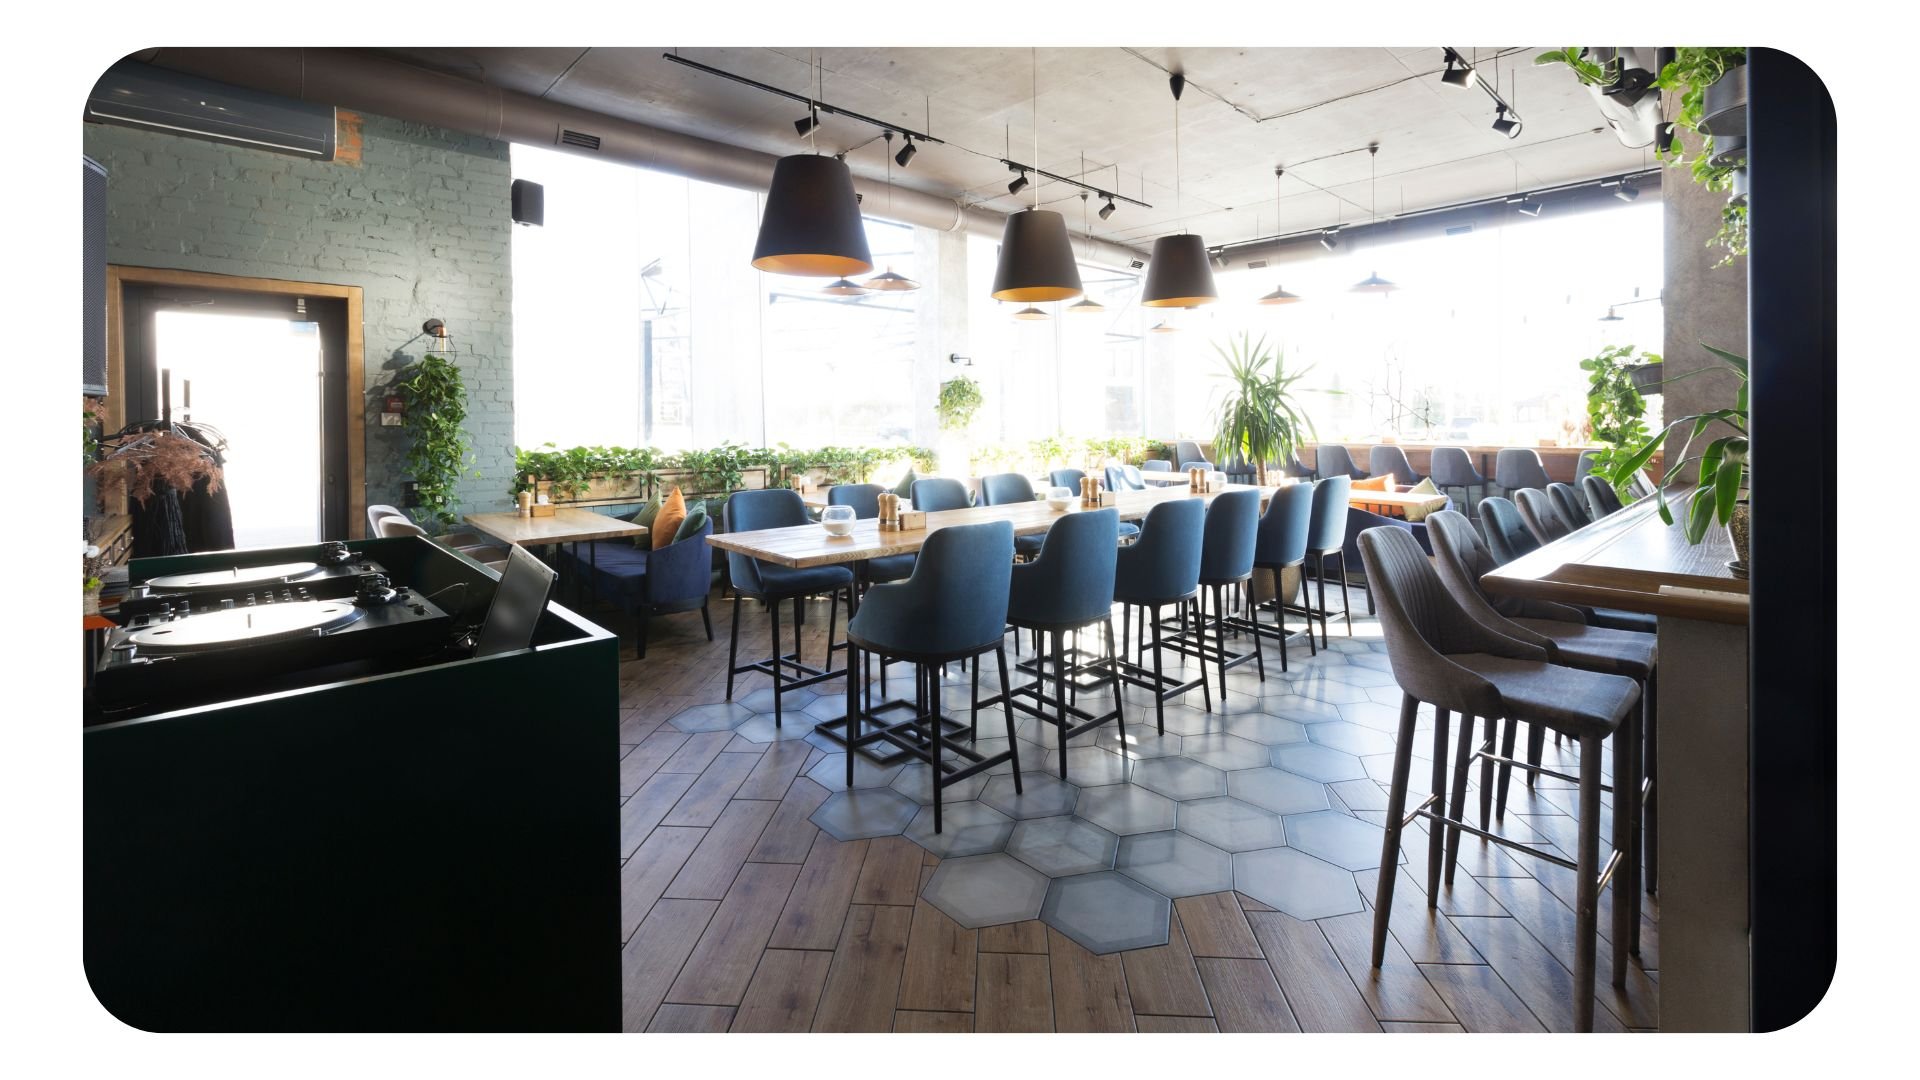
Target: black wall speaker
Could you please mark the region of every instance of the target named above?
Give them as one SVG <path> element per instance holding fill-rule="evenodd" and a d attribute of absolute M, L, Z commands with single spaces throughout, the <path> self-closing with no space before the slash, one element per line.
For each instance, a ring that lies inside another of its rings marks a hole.
<path fill-rule="evenodd" d="M 544 188 L 540 184 L 525 180 L 513 180 L 511 187 L 512 220 L 517 224 L 539 226 L 544 224 Z"/>
<path fill-rule="evenodd" d="M 106 284 L 107 254 L 106 221 L 107 217 L 106 170 L 97 163 L 83 156 L 83 394 L 103 397 L 107 392 L 107 339 Z"/>

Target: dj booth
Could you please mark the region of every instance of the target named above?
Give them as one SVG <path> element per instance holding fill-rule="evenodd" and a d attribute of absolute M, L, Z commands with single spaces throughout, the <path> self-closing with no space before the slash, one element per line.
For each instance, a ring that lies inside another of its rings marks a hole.
<path fill-rule="evenodd" d="M 488 648 L 514 582 L 419 536 L 133 561 L 132 589 L 91 668 L 84 730 L 85 970 L 99 1001 L 125 1023 L 148 1030 L 617 1031 L 620 1025 L 617 638 L 545 597 L 521 609 L 521 640 Z"/>

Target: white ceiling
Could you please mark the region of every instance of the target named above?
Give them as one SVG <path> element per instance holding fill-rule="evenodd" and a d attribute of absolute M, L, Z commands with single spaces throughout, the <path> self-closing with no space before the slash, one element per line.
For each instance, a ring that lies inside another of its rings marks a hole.
<path fill-rule="evenodd" d="M 1368 144 L 1376 141 L 1379 216 L 1614 174 L 1644 166 L 1649 152 L 1625 148 L 1604 125 L 1592 99 L 1564 67 L 1533 67 L 1539 47 L 1455 47 L 1491 78 L 1497 53 L 1502 92 L 1526 121 L 1512 141 L 1490 130 L 1494 105 L 1483 91 L 1442 85 L 1440 45 L 1411 48 L 1040 48 L 705 48 L 680 51 L 687 58 L 805 95 L 814 56 L 823 68 L 821 100 L 948 140 L 922 149 L 907 170 L 893 169 L 894 182 L 1003 212 L 1030 205 L 1036 188 L 1009 197 L 1001 158 L 1034 162 L 1033 82 L 1038 68 L 1039 164 L 1058 175 L 1081 176 L 1099 186 L 1117 190 L 1154 206 L 1150 211 L 1125 204 L 1106 223 L 1090 218 L 1095 235 L 1137 248 L 1182 226 L 1217 244 L 1368 219 L 1370 206 Z M 663 48 L 383 49 L 413 62 L 556 102 L 778 155 L 804 148 L 791 126 L 806 110 L 794 102 L 666 61 Z M 824 113 L 817 137 L 821 151 L 849 151 L 848 164 L 863 177 L 883 178 L 889 161 L 872 126 Z M 1080 224 L 1078 190 L 1036 179 L 1041 202 Z M 1166 75 L 1177 68 L 1189 80 L 1179 108 L 1180 198 L 1175 197 L 1174 106 Z M 1276 186 L 1275 165 L 1287 167 Z"/>

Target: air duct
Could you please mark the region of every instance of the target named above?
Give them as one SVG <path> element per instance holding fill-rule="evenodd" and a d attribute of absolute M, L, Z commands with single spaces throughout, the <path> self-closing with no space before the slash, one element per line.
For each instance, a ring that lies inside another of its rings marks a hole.
<path fill-rule="evenodd" d="M 137 53 L 132 59 L 210 79 L 309 102 L 322 103 L 445 128 L 494 139 L 548 147 L 761 193 L 769 189 L 776 156 L 567 106 L 407 64 L 379 54 L 355 50 L 306 48 L 166 48 Z M 890 200 L 889 219 L 946 232 L 958 231 L 998 239 L 1004 230 L 1005 216 L 909 188 L 894 187 Z M 1096 240 L 1082 250 L 1091 260 L 1121 267 L 1142 256 L 1140 251 Z M 887 195 L 884 183 L 855 177 L 856 192 L 879 199 Z"/>

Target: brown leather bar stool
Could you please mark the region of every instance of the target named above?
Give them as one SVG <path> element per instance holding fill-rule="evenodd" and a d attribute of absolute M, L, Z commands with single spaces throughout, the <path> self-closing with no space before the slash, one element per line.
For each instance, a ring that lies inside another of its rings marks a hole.
<path fill-rule="evenodd" d="M 1377 971 L 1383 963 L 1403 827 L 1418 817 L 1429 821 L 1428 905 L 1437 906 L 1446 836 L 1461 831 L 1576 871 L 1577 881 L 1574 973 L 1576 1028 L 1593 1030 L 1599 897 L 1631 850 L 1633 813 L 1617 805 L 1613 818 L 1613 854 L 1603 868 L 1598 850 L 1605 739 L 1616 738 L 1616 770 L 1622 791 L 1636 791 L 1637 755 L 1623 748 L 1636 746 L 1639 686 L 1631 679 L 1551 664 L 1546 647 L 1498 634 L 1475 620 L 1448 592 L 1417 542 L 1404 530 L 1381 527 L 1363 531 L 1358 539 L 1365 569 L 1376 590 L 1379 616 L 1393 673 L 1403 692 L 1375 908 L 1371 963 Z M 1449 719 L 1456 711 L 1464 718 L 1459 754 L 1479 758 L 1471 743 L 1473 717 L 1537 723 L 1579 740 L 1577 860 L 1497 835 L 1466 822 L 1458 798 L 1450 806 L 1446 795 Z M 1423 701 L 1435 707 L 1432 793 L 1409 812 L 1407 798 L 1418 708 Z M 1613 983 L 1624 987 L 1634 918 L 1631 902 L 1613 904 Z"/>

